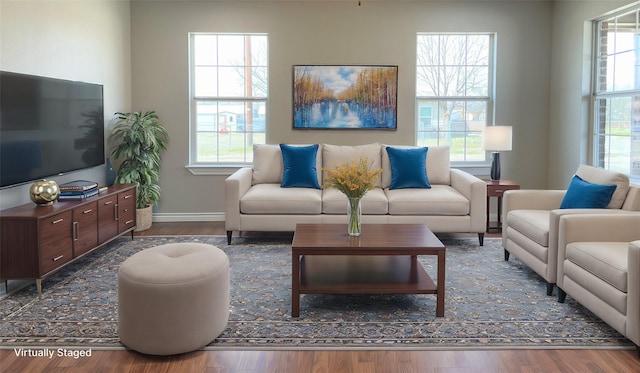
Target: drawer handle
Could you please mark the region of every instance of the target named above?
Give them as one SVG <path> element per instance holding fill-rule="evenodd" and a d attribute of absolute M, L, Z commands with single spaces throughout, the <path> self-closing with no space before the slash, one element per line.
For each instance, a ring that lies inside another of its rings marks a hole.
<path fill-rule="evenodd" d="M 62 218 L 60 219 L 59 219 L 52 221 L 52 224 L 57 224 L 62 222 L 65 220 Z"/>
<path fill-rule="evenodd" d="M 78 222 L 74 222 L 73 225 L 73 240 L 75 241 L 79 239 L 78 234 L 78 230 L 79 224 Z"/>
<path fill-rule="evenodd" d="M 113 201 L 108 201 L 104 202 L 104 205 L 109 205 L 113 203 Z"/>
<path fill-rule="evenodd" d="M 505 190 L 498 189 L 494 191 L 497 193 L 501 193 Z"/>
<path fill-rule="evenodd" d="M 84 209 L 83 214 L 87 214 L 92 212 L 94 210 L 92 209 L 87 209 L 89 210 L 85 210 Z"/>
<path fill-rule="evenodd" d="M 132 195 L 126 195 L 125 194 L 124 199 L 128 199 L 132 197 Z"/>
<path fill-rule="evenodd" d="M 65 255 L 60 255 L 60 256 L 53 258 L 53 260 L 54 262 L 59 260 L 63 258 L 64 256 Z"/>
<path fill-rule="evenodd" d="M 123 212 L 128 212 L 129 210 L 130 209 L 125 209 L 127 208 L 123 209 Z"/>
<path fill-rule="evenodd" d="M 126 221 L 125 224 L 125 225 L 129 225 L 129 224 L 133 223 L 133 220 L 128 220 L 130 221 Z"/>
<path fill-rule="evenodd" d="M 115 219 L 116 221 L 119 220 L 119 213 L 118 206 L 119 208 L 118 204 L 116 204 L 114 205 L 114 209 Z"/>

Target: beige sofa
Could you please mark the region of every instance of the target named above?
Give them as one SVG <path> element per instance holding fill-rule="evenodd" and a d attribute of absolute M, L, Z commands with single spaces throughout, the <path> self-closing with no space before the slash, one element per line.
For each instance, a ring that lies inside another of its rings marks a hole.
<path fill-rule="evenodd" d="M 557 281 L 559 302 L 563 302 L 567 294 L 603 320 L 638 346 L 640 345 L 640 214 L 624 215 L 588 215 L 567 215 L 560 218 L 559 227 L 558 260 Z"/>
<path fill-rule="evenodd" d="M 573 214 L 627 214 L 640 210 L 640 186 L 629 184 L 628 176 L 598 168 L 585 165 L 581 165 L 575 173 L 587 182 L 602 184 L 616 184 L 617 186 L 609 204 L 606 208 L 577 208 L 559 209 L 567 190 L 511 190 L 504 193 L 503 200 L 503 214 L 504 220 L 502 236 L 502 242 L 505 252 L 505 261 L 512 254 L 536 272 L 547 281 L 547 294 L 551 296 L 557 277 L 558 243 L 559 221 L 561 216 Z"/>
<path fill-rule="evenodd" d="M 429 147 L 426 159 L 426 170 L 428 179 L 432 187 L 428 189 L 411 188 L 390 190 L 391 168 L 385 145 L 375 143 L 355 146 L 342 146 L 320 143 L 316 158 L 317 182 L 322 185 L 322 167 L 332 168 L 341 162 L 357 161 L 363 156 L 373 162 L 373 167 L 382 167 L 382 173 L 373 189 L 366 194 L 362 201 L 363 223 L 424 223 L 434 232 L 476 232 L 482 246 L 486 221 L 486 182 L 462 170 L 450 168 L 449 147 Z M 292 188 L 282 188 L 283 162 L 280 146 L 276 144 L 254 145 L 253 166 L 239 169 L 226 179 L 225 188 L 226 197 L 225 220 L 228 242 L 231 243 L 233 231 L 294 231 L 297 223 L 346 223 L 347 200 L 344 194 L 334 189 Z"/>

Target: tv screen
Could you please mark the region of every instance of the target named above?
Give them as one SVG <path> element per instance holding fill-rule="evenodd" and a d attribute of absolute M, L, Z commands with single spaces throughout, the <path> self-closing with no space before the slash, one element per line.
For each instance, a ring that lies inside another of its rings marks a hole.
<path fill-rule="evenodd" d="M 0 71 L 0 187 L 6 187 L 100 165 L 105 163 L 104 136 L 103 85 Z"/>

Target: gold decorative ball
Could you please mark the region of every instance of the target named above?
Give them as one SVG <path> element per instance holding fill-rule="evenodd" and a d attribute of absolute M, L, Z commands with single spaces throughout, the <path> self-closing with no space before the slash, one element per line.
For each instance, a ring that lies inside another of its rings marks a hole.
<path fill-rule="evenodd" d="M 58 184 L 54 180 L 46 180 L 35 181 L 30 188 L 30 197 L 33 202 L 39 205 L 45 206 L 46 205 L 51 205 L 57 198 L 59 194 L 59 188 Z"/>

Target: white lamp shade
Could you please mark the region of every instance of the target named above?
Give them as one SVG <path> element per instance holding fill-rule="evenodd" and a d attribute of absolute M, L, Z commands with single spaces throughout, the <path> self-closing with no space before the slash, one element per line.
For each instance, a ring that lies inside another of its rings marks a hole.
<path fill-rule="evenodd" d="M 512 126 L 488 126 L 484 128 L 483 139 L 483 149 L 490 151 L 512 151 Z"/>

